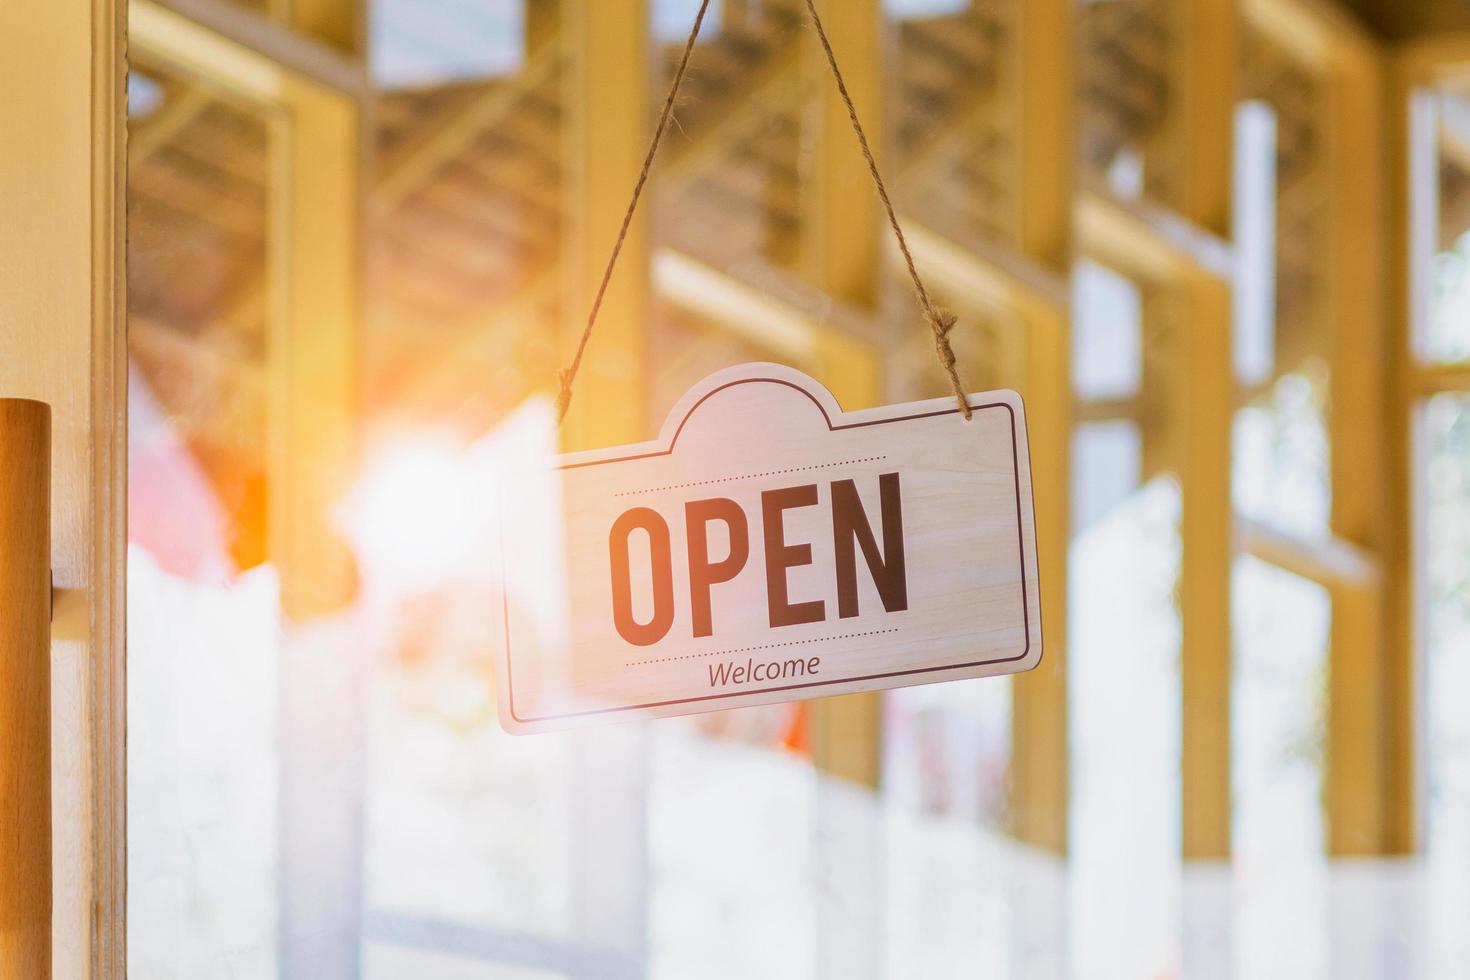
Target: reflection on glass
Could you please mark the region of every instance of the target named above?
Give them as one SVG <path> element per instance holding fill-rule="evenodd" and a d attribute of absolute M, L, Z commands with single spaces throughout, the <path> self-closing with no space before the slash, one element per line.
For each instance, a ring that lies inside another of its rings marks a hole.
<path fill-rule="evenodd" d="M 371 0 L 370 68 L 373 84 L 382 89 L 418 89 L 502 78 L 516 73 L 525 61 L 525 5 L 523 0 Z"/>
<path fill-rule="evenodd" d="M 1233 305 L 1233 357 L 1237 379 L 1247 385 L 1259 384 L 1269 379 L 1275 360 L 1277 193 L 1277 120 L 1275 111 L 1266 100 L 1251 100 L 1238 106 L 1235 119 L 1235 200 L 1233 211 L 1237 283 Z"/>
<path fill-rule="evenodd" d="M 232 583 L 208 583 L 168 573 L 146 547 L 134 544 L 128 558 L 129 676 L 128 948 L 130 976 L 142 978 L 221 975 L 270 976 L 276 971 L 275 934 L 278 913 L 276 805 L 279 777 L 276 761 L 276 690 L 279 642 L 278 585 L 272 569 L 257 568 Z"/>
<path fill-rule="evenodd" d="M 282 777 L 277 754 L 282 628 L 277 570 L 266 561 L 263 479 L 266 457 L 264 386 L 265 337 L 267 126 L 256 114 L 140 59 L 130 82 L 128 205 L 129 510 L 128 591 L 128 943 L 130 976 L 272 975 L 276 970 L 281 842 L 277 819 Z"/>
<path fill-rule="evenodd" d="M 1097 263 L 1084 260 L 1077 265 L 1075 272 L 1073 367 L 1073 384 L 1078 397 L 1088 401 L 1124 397 L 1138 391 L 1142 375 L 1142 314 L 1140 289 L 1130 279 Z"/>
<path fill-rule="evenodd" d="M 789 708 L 777 705 L 774 711 L 757 708 L 660 723 L 652 748 L 648 818 L 650 877 L 649 888 L 650 976 L 662 980 L 701 977 L 722 980 L 749 977 L 798 978 L 808 975 L 817 956 L 815 849 L 820 787 L 809 759 L 779 748 Z"/>
<path fill-rule="evenodd" d="M 1235 963 L 1241 977 L 1309 979 L 1328 976 L 1328 874 L 1324 836 L 1323 793 L 1330 600 L 1325 588 L 1250 557 L 1237 559 L 1233 575 L 1232 766 Z"/>
<path fill-rule="evenodd" d="M 650 8 L 654 36 L 658 41 L 683 43 L 688 38 L 700 6 L 701 0 L 651 0 Z M 701 39 L 709 39 L 719 31 L 725 4 L 711 2 L 701 26 Z"/>
<path fill-rule="evenodd" d="M 884 0 L 884 8 L 889 15 L 902 19 L 948 16 L 962 13 L 971 7 L 971 0 Z"/>
<path fill-rule="evenodd" d="M 1011 749 L 1011 679 L 999 677 L 887 691 L 884 710 L 883 801 L 888 854 L 885 887 L 885 953 L 889 976 L 941 976 L 964 962 L 983 975 L 1010 976 L 1013 923 L 1012 865 L 1019 860 L 1003 833 L 1008 825 L 1008 777 Z"/>
<path fill-rule="evenodd" d="M 1142 439 L 1138 424 L 1130 420 L 1112 420 L 1076 426 L 1073 438 L 1074 477 L 1072 483 L 1072 520 L 1075 531 L 1080 533 L 1113 511 L 1138 484 L 1141 475 Z"/>
<path fill-rule="evenodd" d="M 372 634 L 375 665 L 369 713 L 371 767 L 367 787 L 366 894 L 369 911 L 556 935 L 571 928 L 573 856 L 568 849 L 577 803 L 568 781 L 576 753 L 576 735 L 519 740 L 502 733 L 496 721 L 492 641 L 484 629 L 484 606 L 497 592 L 500 517 L 492 503 L 498 483 L 522 455 L 533 451 L 549 426 L 545 404 L 532 403 L 468 448 L 419 434 L 410 443 L 372 451 L 344 517 L 361 562 L 362 606 Z M 508 531 L 552 541 L 547 512 L 517 512 Z M 528 551 L 520 541 L 510 552 L 525 557 L 523 583 L 540 583 L 539 561 L 560 551 L 553 546 Z M 512 601 L 521 607 L 525 589 L 516 589 Z"/>
<path fill-rule="evenodd" d="M 1434 256 L 1431 277 L 1433 296 L 1431 312 L 1427 320 L 1423 346 L 1424 357 L 1431 361 L 1455 362 L 1470 359 L 1470 230 L 1458 236 L 1451 246 Z"/>
<path fill-rule="evenodd" d="M 1143 486 L 1074 539 L 1070 552 L 1069 742 L 1071 762 L 1069 903 L 1070 957 L 1076 976 L 1149 977 L 1178 973 L 1181 911 L 1179 618 L 1173 597 L 1180 561 L 1178 484 L 1160 477 Z"/>
<path fill-rule="evenodd" d="M 1466 711 L 1466 692 L 1470 690 L 1470 394 L 1442 394 L 1427 401 L 1422 413 L 1422 592 L 1425 645 L 1424 709 L 1426 714 L 1428 896 L 1431 974 L 1437 980 L 1456 976 L 1470 960 L 1470 933 L 1464 926 L 1470 919 L 1470 711 Z"/>
<path fill-rule="evenodd" d="M 965 823 L 999 829 L 1006 827 L 1006 792 L 1010 751 L 1011 685 L 1008 677 L 896 689 L 886 694 L 884 720 L 884 794 L 890 806 L 909 813 L 939 817 L 955 817 Z"/>
<path fill-rule="evenodd" d="M 1236 510 L 1248 517 L 1308 536 L 1327 534 L 1330 511 L 1329 450 L 1325 417 L 1326 386 L 1324 366 L 1316 360 L 1308 362 L 1302 371 L 1281 376 L 1263 399 L 1238 411 L 1234 422 L 1232 491 Z"/>

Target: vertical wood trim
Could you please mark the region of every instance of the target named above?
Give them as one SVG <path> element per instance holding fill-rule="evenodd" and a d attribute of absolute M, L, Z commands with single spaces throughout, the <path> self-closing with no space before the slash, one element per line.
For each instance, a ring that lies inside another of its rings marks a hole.
<path fill-rule="evenodd" d="M 123 922 L 122 622 L 125 484 L 125 353 L 122 342 L 121 158 L 124 137 L 122 27 L 125 15 L 121 0 L 70 0 L 50 4 L 0 3 L 0 129 L 13 151 L 0 153 L 0 212 L 6 220 L 0 239 L 0 394 L 47 401 L 53 417 L 51 568 L 71 626 L 51 642 L 52 970 L 68 980 L 99 975 L 123 960 Z"/>
<path fill-rule="evenodd" d="M 1038 668 L 1013 680 L 1011 791 L 1011 831 L 1021 840 L 1061 856 L 1067 852 L 1069 791 L 1066 644 L 1067 556 L 1070 538 L 1071 374 L 1069 309 L 1030 304 L 1018 314 L 1027 333 L 1025 396 L 1033 459 L 1047 461 L 1033 472 L 1045 650 Z M 1024 256 L 1063 275 L 1070 276 L 1076 163 L 1076 5 L 1070 0 L 1030 0 L 1019 5 L 1018 117 L 1020 210 L 1020 248 Z"/>
<path fill-rule="evenodd" d="M 1066 307 L 1045 309 L 1038 306 L 1026 316 L 1028 370 L 1025 386 L 1028 438 L 1034 466 L 1033 482 L 1044 640 L 1043 659 L 1033 671 L 1013 677 L 1011 792 L 1011 828 L 1016 838 L 1059 856 L 1068 853 L 1069 749 L 1067 702 L 1067 561 L 1070 542 L 1071 400 L 1069 311 Z"/>
<path fill-rule="evenodd" d="M 1178 36 L 1172 50 L 1170 81 L 1178 93 L 1167 130 L 1171 153 L 1177 153 L 1178 168 L 1174 194 L 1167 201 L 1181 216 L 1215 235 L 1228 239 L 1231 227 L 1231 204 L 1234 108 L 1239 97 L 1238 78 L 1240 20 L 1237 0 L 1189 0 L 1172 4 Z"/>
<path fill-rule="evenodd" d="M 1181 557 L 1180 586 L 1182 717 L 1182 856 L 1186 859 L 1225 860 L 1230 856 L 1231 798 L 1230 704 L 1231 668 L 1230 575 L 1232 553 L 1231 538 L 1230 445 L 1234 401 L 1231 349 L 1229 284 L 1198 271 L 1184 278 L 1186 305 L 1181 341 L 1183 355 L 1180 375 L 1190 382 L 1179 390 L 1174 410 L 1180 420 Z"/>
<path fill-rule="evenodd" d="M 91 670 L 92 808 L 90 977 L 124 976 L 127 971 L 126 897 L 127 893 L 126 591 L 128 479 L 126 225 L 127 142 L 126 105 L 128 5 L 125 0 L 92 0 L 93 58 L 92 91 L 92 300 L 91 476 L 95 513 L 90 545 L 94 580 L 88 617 L 94 645 Z"/>
<path fill-rule="evenodd" d="M 355 568 L 349 549 L 331 530 L 328 511 L 345 490 L 355 462 L 360 265 L 358 246 L 361 154 L 357 105 L 351 100 L 304 83 L 292 83 L 271 127 L 272 193 L 271 277 L 274 303 L 268 356 L 269 518 L 270 555 L 281 573 L 283 610 L 289 620 L 300 622 L 341 611 L 355 592 Z"/>
<path fill-rule="evenodd" d="M 1385 498 L 1383 472 L 1384 341 L 1387 311 L 1383 286 L 1385 215 L 1384 73 L 1378 59 L 1335 57 L 1327 66 L 1327 105 L 1329 245 L 1326 286 L 1331 333 L 1328 423 L 1331 452 L 1331 527 L 1335 536 L 1373 552 L 1379 547 Z M 1385 750 L 1383 609 L 1380 588 L 1338 584 L 1332 588 L 1331 654 L 1326 799 L 1329 853 L 1335 856 L 1380 854 L 1384 840 L 1385 789 L 1391 769 L 1407 760 L 1390 760 Z"/>
<path fill-rule="evenodd" d="M 1180 582 L 1182 734 L 1182 856 L 1187 860 L 1225 860 L 1230 856 L 1231 800 L 1230 703 L 1231 671 L 1230 575 L 1232 562 L 1230 469 L 1233 402 L 1230 284 L 1196 269 L 1177 280 L 1185 299 L 1180 375 L 1190 382 L 1178 390 L 1174 410 L 1180 420 L 1181 556 Z M 1193 0 L 1175 5 L 1179 35 L 1171 77 L 1180 93 L 1171 121 L 1180 156 L 1173 205 L 1185 220 L 1227 241 L 1232 226 L 1233 134 L 1238 85 L 1240 17 L 1237 0 Z"/>
<path fill-rule="evenodd" d="M 360 54 L 367 51 L 367 0 L 276 0 L 285 6 L 285 20 L 292 29 L 326 43 L 347 54 Z"/>
<path fill-rule="evenodd" d="M 349 607 L 357 589 L 355 562 L 347 546 L 332 530 L 329 510 L 345 491 L 355 463 L 360 272 L 359 241 L 361 151 L 358 104 L 351 98 L 290 75 L 270 111 L 271 199 L 270 268 L 271 308 L 267 362 L 267 534 L 269 555 L 280 576 L 280 601 L 284 620 L 278 675 L 279 958 L 282 977 L 355 974 L 360 967 L 360 919 L 365 666 L 341 627 L 324 626 Z"/>
<path fill-rule="evenodd" d="M 808 102 L 803 138 L 810 152 L 801 182 L 806 207 L 802 213 L 799 252 L 809 280 L 839 301 L 870 311 L 880 296 L 884 264 L 883 235 L 888 233 L 871 177 L 817 37 L 802 10 L 802 73 Z M 818 0 L 817 6 L 880 169 L 888 156 L 882 61 L 885 22 L 880 0 Z M 813 700 L 807 707 L 813 759 L 822 771 L 876 790 L 880 782 L 882 695 L 874 693 Z M 871 406 L 883 400 L 881 362 L 865 346 L 826 333 L 817 357 L 818 378 L 831 390 L 845 410 Z"/>
<path fill-rule="evenodd" d="M 1388 182 L 1389 336 L 1387 350 L 1388 396 L 1384 403 L 1385 468 L 1389 474 L 1384 562 L 1386 660 L 1384 677 L 1385 753 L 1389 761 L 1384 796 L 1384 850 L 1395 855 L 1416 852 L 1421 839 L 1421 767 L 1417 722 L 1420 706 L 1415 557 L 1416 513 L 1413 438 L 1417 403 L 1413 385 L 1416 257 L 1419 247 L 1415 238 L 1424 233 L 1417 220 L 1414 182 L 1416 171 L 1423 170 L 1423 154 L 1433 152 L 1432 141 L 1427 147 L 1413 120 L 1414 78 L 1401 63 L 1391 67 L 1387 110 Z"/>
<path fill-rule="evenodd" d="M 643 162 L 653 123 L 651 15 L 648 0 L 624 0 L 618 3 L 560 0 L 560 22 L 564 55 L 562 112 L 565 195 L 562 264 L 564 286 L 559 333 L 563 365 L 574 350 Z M 576 895 L 571 916 L 578 932 L 607 947 L 631 947 L 641 976 L 647 958 L 647 741 L 641 728 L 624 726 L 617 731 L 572 736 L 570 763 L 575 790 L 572 871 Z M 580 371 L 570 409 L 560 431 L 563 451 L 572 451 L 627 443 L 649 438 L 649 329 L 652 285 L 650 217 L 654 194 L 646 192 L 631 226 Z"/>
<path fill-rule="evenodd" d="M 568 223 L 565 232 L 566 301 L 563 305 L 563 350 L 568 358 L 575 346 L 640 171 L 651 128 L 649 13 L 646 0 L 614 4 L 564 0 L 561 10 L 567 61 L 564 73 L 564 141 Z M 562 430 L 565 450 L 588 449 L 646 438 L 648 425 L 647 323 L 650 310 L 650 267 L 649 200 L 645 198 L 631 226 L 576 383 L 574 396 Z"/>
<path fill-rule="evenodd" d="M 873 308 L 881 293 L 878 271 L 882 268 L 881 212 L 872 179 L 815 32 L 801 10 L 802 80 L 810 99 L 802 138 L 808 149 L 802 183 L 805 207 L 801 216 L 801 260 L 808 279 L 832 295 L 862 308 Z M 882 67 L 885 30 L 884 12 L 878 0 L 818 0 L 817 5 L 847 86 L 880 169 L 889 158 Z"/>
<path fill-rule="evenodd" d="M 1055 271 L 1069 275 L 1072 258 L 1072 214 L 1077 162 L 1076 51 L 1075 21 L 1077 4 L 1068 0 L 1027 0 L 1019 4 L 1018 71 L 1019 101 L 1017 119 L 1020 165 L 1014 177 L 1021 191 L 1019 250 L 1023 255 Z"/>
<path fill-rule="evenodd" d="M 38 401 L 0 398 L 0 829 L 0 951 L 0 976 L 46 978 L 51 975 L 52 836 L 51 831 L 50 538 L 50 468 L 51 420 L 49 407 Z"/>

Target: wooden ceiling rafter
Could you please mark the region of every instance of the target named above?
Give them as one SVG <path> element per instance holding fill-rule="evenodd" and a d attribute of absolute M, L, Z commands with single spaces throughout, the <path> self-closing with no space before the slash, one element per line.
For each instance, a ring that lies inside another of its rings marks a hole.
<path fill-rule="evenodd" d="M 544 42 L 530 54 L 523 69 L 507 81 L 477 92 L 469 90 L 426 125 L 424 132 L 384 161 L 373 194 L 378 207 L 391 207 L 423 185 L 445 161 L 463 152 L 483 134 L 509 118 L 536 90 L 555 79 L 563 60 L 559 38 Z"/>

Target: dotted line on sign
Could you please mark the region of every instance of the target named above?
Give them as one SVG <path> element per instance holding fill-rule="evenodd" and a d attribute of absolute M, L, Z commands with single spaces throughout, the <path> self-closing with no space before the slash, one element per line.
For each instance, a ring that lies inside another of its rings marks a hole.
<path fill-rule="evenodd" d="M 887 455 L 869 457 L 769 471 L 765 472 L 699 481 L 628 491 L 618 492 L 614 496 L 626 496 L 666 490 L 687 488 L 747 479 L 751 479 L 868 462 L 885 460 Z"/>
<path fill-rule="evenodd" d="M 794 646 L 819 642 L 843 640 L 897 632 L 900 628 L 894 628 L 828 637 L 823 637 L 746 647 L 705 653 L 644 660 L 629 663 L 624 666 L 633 666 L 646 665 L 693 659 L 699 659 L 737 654 L 741 652 L 748 652 Z"/>

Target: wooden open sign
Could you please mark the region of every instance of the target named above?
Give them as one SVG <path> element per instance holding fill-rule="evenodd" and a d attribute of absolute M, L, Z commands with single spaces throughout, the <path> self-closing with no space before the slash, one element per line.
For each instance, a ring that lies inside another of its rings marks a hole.
<path fill-rule="evenodd" d="M 718 372 L 691 389 L 669 415 L 657 441 L 558 457 L 551 465 L 565 568 L 556 628 L 516 607 L 504 585 L 497 609 L 500 721 L 512 733 L 538 732 L 596 721 L 672 715 L 1024 671 L 1038 664 L 1042 648 L 1034 521 L 1026 430 L 1021 398 L 1010 390 L 971 395 L 969 422 L 950 398 L 844 413 L 826 388 L 796 370 L 758 362 Z M 515 554 L 503 554 L 502 582 L 514 574 Z"/>

